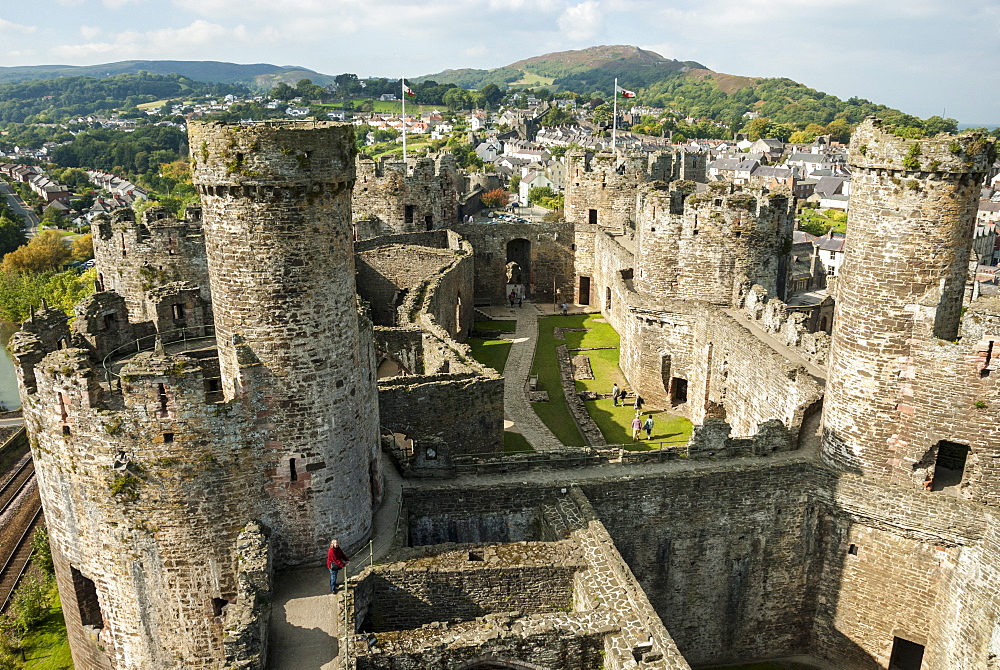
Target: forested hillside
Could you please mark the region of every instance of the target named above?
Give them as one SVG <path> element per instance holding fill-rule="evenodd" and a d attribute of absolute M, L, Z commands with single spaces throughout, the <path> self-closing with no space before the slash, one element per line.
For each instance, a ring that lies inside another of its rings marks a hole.
<path fill-rule="evenodd" d="M 192 80 L 177 74 L 160 74 L 138 73 L 117 75 L 105 78 L 83 77 L 66 77 L 0 85 L 0 123 L 53 123 L 76 117 L 103 113 L 169 98 L 212 95 L 223 96 L 230 93 L 247 95 L 249 91 L 245 87 L 231 84 L 214 84 Z"/>

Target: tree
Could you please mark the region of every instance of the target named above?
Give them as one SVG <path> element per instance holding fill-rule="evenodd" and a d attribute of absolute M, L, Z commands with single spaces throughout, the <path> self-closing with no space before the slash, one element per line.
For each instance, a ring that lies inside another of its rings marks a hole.
<path fill-rule="evenodd" d="M 445 92 L 442 98 L 444 104 L 454 110 L 468 109 L 471 104 L 471 98 L 467 90 L 460 88 L 452 88 Z"/>
<path fill-rule="evenodd" d="M 71 249 L 72 260 L 81 261 L 91 260 L 94 256 L 94 248 L 92 234 L 88 233 L 77 238 L 73 243 Z"/>
<path fill-rule="evenodd" d="M 36 274 L 60 269 L 71 259 L 71 250 L 63 241 L 63 237 L 55 231 L 45 230 L 31 240 L 28 244 L 5 255 L 1 267 L 4 272 L 20 272 Z"/>
<path fill-rule="evenodd" d="M 538 203 L 542 200 L 554 197 L 556 194 L 550 186 L 539 186 L 537 187 L 533 187 L 529 190 L 528 195 L 529 200 L 534 203 Z"/>
<path fill-rule="evenodd" d="M 572 113 L 563 108 L 557 106 L 549 109 L 539 120 L 541 126 L 549 128 L 564 125 L 575 125 L 575 119 Z"/>
<path fill-rule="evenodd" d="M 612 117 L 613 111 L 612 106 L 604 103 L 595 108 L 593 114 L 593 122 L 599 125 L 608 126 L 612 124 Z"/>
<path fill-rule="evenodd" d="M 7 254 L 26 244 L 27 240 L 23 231 L 18 223 L 6 215 L 0 215 L 0 254 Z"/>
<path fill-rule="evenodd" d="M 814 134 L 804 131 L 795 131 L 789 138 L 789 142 L 793 144 L 802 144 L 811 143 L 816 139 Z"/>
<path fill-rule="evenodd" d="M 507 204 L 509 197 L 508 191 L 502 188 L 497 188 L 481 194 L 480 199 L 484 207 L 493 208 L 503 207 Z"/>
<path fill-rule="evenodd" d="M 509 182 L 509 188 L 512 192 L 518 190 L 521 179 L 520 173 L 515 173 L 510 176 Z"/>

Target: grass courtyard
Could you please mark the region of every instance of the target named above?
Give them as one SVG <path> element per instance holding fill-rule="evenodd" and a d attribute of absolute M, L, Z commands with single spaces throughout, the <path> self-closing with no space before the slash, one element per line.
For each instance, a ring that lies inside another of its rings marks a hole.
<path fill-rule="evenodd" d="M 479 362 L 492 368 L 502 374 L 512 345 L 511 341 L 469 337 L 465 343 L 471 347 L 473 357 Z M 504 435 L 504 454 L 525 453 L 533 453 L 534 451 L 529 442 L 519 433 L 505 430 Z M 505 320 L 475 321 L 475 330 L 492 330 L 507 333 L 513 333 L 516 328 L 516 322 Z"/>
<path fill-rule="evenodd" d="M 34 670 L 71 670 L 73 666 L 66 630 L 58 594 L 53 593 L 53 603 L 48 614 L 45 619 L 34 626 L 32 630 L 24 639 L 24 668 Z"/>
<path fill-rule="evenodd" d="M 566 405 L 561 383 L 556 348 L 565 343 L 568 349 L 600 347 L 614 347 L 607 349 L 595 349 L 580 353 L 589 356 L 595 379 L 576 381 L 577 390 L 609 394 L 614 383 L 618 383 L 620 387 L 627 388 L 626 380 L 619 367 L 619 336 L 600 314 L 577 314 L 567 316 L 555 315 L 539 319 L 539 332 L 532 372 L 538 375 L 540 387 L 549 394 L 549 403 L 532 403 L 533 408 L 542 420 L 564 444 L 583 447 L 584 441 Z M 684 444 L 690 439 L 691 423 L 686 418 L 648 407 L 643 410 L 643 421 L 649 413 L 653 413 L 654 427 L 651 439 L 637 442 L 631 441 L 631 424 L 636 412 L 630 405 L 615 407 L 611 398 L 585 402 L 588 411 L 609 444 L 623 444 L 631 450 L 645 450 L 671 444 Z M 569 328 L 587 328 L 589 332 L 566 332 L 564 341 L 555 339 L 554 331 L 556 327 Z"/>

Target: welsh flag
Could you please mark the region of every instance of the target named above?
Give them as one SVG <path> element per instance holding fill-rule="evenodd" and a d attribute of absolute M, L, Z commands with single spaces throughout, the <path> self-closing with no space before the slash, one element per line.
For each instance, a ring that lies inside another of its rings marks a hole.
<path fill-rule="evenodd" d="M 634 98 L 637 94 L 633 91 L 627 90 L 621 87 L 617 87 L 616 92 L 622 95 L 623 98 Z"/>
<path fill-rule="evenodd" d="M 415 97 L 416 93 L 404 83 L 403 84 L 403 90 L 404 94 L 408 97 Z"/>

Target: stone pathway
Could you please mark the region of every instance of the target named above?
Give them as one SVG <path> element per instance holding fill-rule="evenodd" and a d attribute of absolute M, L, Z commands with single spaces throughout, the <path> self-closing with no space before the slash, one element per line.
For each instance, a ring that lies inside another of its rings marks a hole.
<path fill-rule="evenodd" d="M 526 396 L 525 387 L 531 367 L 538 333 L 538 319 L 542 312 L 532 302 L 525 302 L 522 308 L 497 307 L 483 308 L 479 310 L 497 320 L 516 320 L 517 326 L 512 339 L 513 343 L 503 372 L 504 380 L 504 398 L 505 418 L 513 423 L 514 430 L 522 434 L 537 452 L 562 448 L 562 444 L 536 414 Z"/>
<path fill-rule="evenodd" d="M 340 608 L 341 596 L 329 594 L 329 574 L 324 566 L 282 572 L 275 575 L 275 596 L 271 617 L 269 661 L 268 666 L 271 670 L 337 670 L 342 667 L 338 640 L 343 624 L 343 613 Z M 402 493 L 402 479 L 391 462 L 386 459 L 382 461 L 385 490 L 383 503 L 373 516 L 372 549 L 366 544 L 352 555 L 346 573 L 352 577 L 368 566 L 372 552 L 376 562 L 390 551 L 395 537 Z M 347 576 L 341 571 L 340 581 Z"/>

